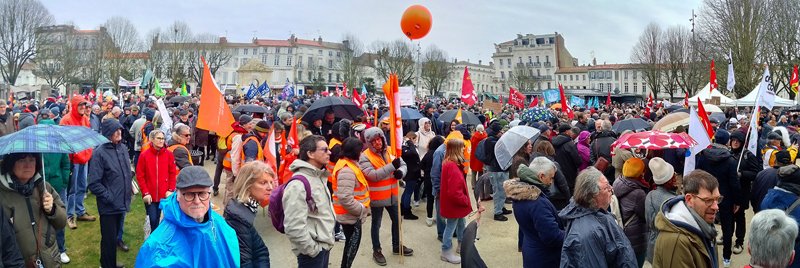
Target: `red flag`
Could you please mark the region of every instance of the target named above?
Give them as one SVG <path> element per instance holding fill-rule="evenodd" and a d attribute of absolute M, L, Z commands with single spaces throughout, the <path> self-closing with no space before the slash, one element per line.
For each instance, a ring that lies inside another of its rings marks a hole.
<path fill-rule="evenodd" d="M 652 93 L 648 96 L 648 98 L 645 111 L 644 113 L 644 117 L 646 118 L 650 118 L 651 110 L 651 108 L 653 104 Z"/>
<path fill-rule="evenodd" d="M 699 118 L 709 137 L 714 137 L 714 131 L 710 121 L 702 103 L 699 97 L 698 98 L 698 114 Z"/>
<path fill-rule="evenodd" d="M 293 117 L 292 121 L 292 125 L 290 131 L 289 130 L 289 135 L 287 139 L 287 146 L 288 146 L 292 149 L 299 149 L 299 140 L 297 130 L 297 121 L 300 120 Z"/>
<path fill-rule="evenodd" d="M 402 120 L 400 112 L 399 88 L 398 79 L 396 74 L 390 74 L 389 79 L 383 87 L 383 91 L 388 100 L 390 126 L 388 146 L 390 147 L 389 153 L 393 156 L 400 157 L 402 153 Z"/>
<path fill-rule="evenodd" d="M 562 111 L 563 112 L 567 113 L 567 114 L 570 120 L 574 118 L 574 114 L 566 99 L 565 95 L 564 90 L 561 84 L 559 82 L 558 86 L 559 88 L 561 101 Z"/>
<path fill-rule="evenodd" d="M 462 82 L 462 86 L 461 101 L 469 105 L 473 105 L 477 101 L 477 97 L 475 93 L 474 94 L 474 89 L 469 72 L 467 67 L 465 66 L 463 78 Z"/>
<path fill-rule="evenodd" d="M 502 95 L 500 96 L 499 97 L 499 101 L 501 106 L 505 105 L 504 104 L 503 97 Z"/>
<path fill-rule="evenodd" d="M 343 93 L 344 97 L 348 98 L 348 90 L 346 82 L 343 82 Z"/>
<path fill-rule="evenodd" d="M 359 93 L 358 94 L 358 90 L 354 88 L 353 91 L 353 102 L 360 108 L 364 107 L 363 106 L 363 100 Z"/>
<path fill-rule="evenodd" d="M 203 93 L 200 97 L 200 105 L 198 113 L 197 128 L 203 129 L 216 132 L 221 138 L 229 135 L 233 131 L 232 124 L 234 120 L 232 113 L 216 83 L 204 58 L 201 56 L 201 61 L 203 62 L 204 70 L 202 78 L 201 90 Z"/>
<path fill-rule="evenodd" d="M 529 106 L 529 108 L 532 108 L 537 106 L 538 102 L 538 98 L 534 96 L 534 97 L 531 102 Z"/>
<path fill-rule="evenodd" d="M 510 90 L 509 94 L 508 103 L 516 107 L 520 108 L 524 108 L 524 95 L 515 89 L 515 88 L 511 87 Z"/>
<path fill-rule="evenodd" d="M 341 91 L 341 90 L 338 84 L 336 84 L 336 96 L 338 97 L 342 96 Z"/>
<path fill-rule="evenodd" d="M 611 96 L 610 91 L 609 89 L 607 97 L 606 104 L 607 107 L 611 107 L 612 102 L 611 101 Z"/>
<path fill-rule="evenodd" d="M 713 58 L 711 62 L 710 75 L 710 89 L 709 93 L 718 88 L 717 79 L 715 68 L 715 64 Z"/>
<path fill-rule="evenodd" d="M 685 94 L 684 107 L 687 108 L 689 107 L 689 98 L 688 91 L 685 91 Z"/>
<path fill-rule="evenodd" d="M 794 65 L 793 70 L 790 81 L 790 87 L 793 93 L 794 92 L 796 94 L 798 93 L 798 89 L 800 86 L 800 77 L 798 73 L 798 65 Z"/>

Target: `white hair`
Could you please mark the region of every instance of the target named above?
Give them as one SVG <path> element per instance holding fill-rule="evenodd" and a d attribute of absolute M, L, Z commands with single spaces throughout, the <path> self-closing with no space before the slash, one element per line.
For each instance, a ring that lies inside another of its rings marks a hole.
<path fill-rule="evenodd" d="M 542 156 L 534 158 L 531 162 L 530 161 L 529 168 L 537 173 L 537 175 L 546 174 L 550 172 L 554 172 L 556 168 L 555 164 L 547 158 Z"/>
<path fill-rule="evenodd" d="M 783 210 L 773 209 L 769 209 L 758 212 L 752 219 L 750 224 L 749 241 L 749 246 L 751 255 L 750 264 L 754 266 L 770 268 L 787 267 L 792 260 L 792 254 L 794 250 L 795 240 L 798 234 L 798 224 L 794 219 L 786 215 Z"/>

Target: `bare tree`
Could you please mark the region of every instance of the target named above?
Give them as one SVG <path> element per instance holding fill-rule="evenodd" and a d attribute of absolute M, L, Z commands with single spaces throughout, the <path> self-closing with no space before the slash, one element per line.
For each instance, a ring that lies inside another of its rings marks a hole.
<path fill-rule="evenodd" d="M 340 61 L 338 61 L 337 67 L 343 74 L 343 81 L 348 84 L 352 88 L 358 87 L 364 74 L 364 66 L 362 66 L 358 60 L 360 56 L 364 53 L 363 45 L 355 34 L 351 33 L 346 33 L 342 39 L 342 56 Z"/>
<path fill-rule="evenodd" d="M 735 91 L 737 96 L 743 96 L 751 91 L 755 86 L 760 78 L 763 69 L 757 60 L 762 46 L 766 43 L 763 39 L 765 30 L 764 23 L 767 18 L 765 0 L 705 0 L 699 20 L 700 34 L 703 40 L 711 44 L 711 55 L 702 55 L 708 61 L 713 58 L 723 59 L 722 55 L 727 55 L 728 49 L 732 50 L 736 83 Z M 725 77 L 727 72 L 722 72 L 718 79 Z"/>
<path fill-rule="evenodd" d="M 446 52 L 431 44 L 427 49 L 422 59 L 421 76 L 424 85 L 431 90 L 431 95 L 437 95 L 453 72 L 452 66 L 448 61 Z"/>
<path fill-rule="evenodd" d="M 139 69 L 143 68 L 141 60 L 132 52 L 142 51 L 143 45 L 138 32 L 134 25 L 126 18 L 120 17 L 112 17 L 103 24 L 110 37 L 113 44 L 105 54 L 108 76 L 111 81 L 116 81 L 120 77 L 128 77 L 128 79 L 133 79 L 133 77 Z M 118 88 L 117 82 L 113 84 Z"/>
<path fill-rule="evenodd" d="M 202 80 L 203 66 L 200 56 L 204 57 L 209 67 L 210 71 L 214 76 L 218 69 L 228 63 L 232 57 L 232 53 L 221 44 L 218 36 L 208 33 L 200 34 L 195 38 L 195 42 L 191 48 L 192 53 L 187 59 L 189 63 L 189 74 L 193 80 L 200 84 Z"/>
<path fill-rule="evenodd" d="M 51 31 L 40 28 L 37 32 L 37 52 L 36 56 L 33 60 L 36 66 L 33 71 L 36 76 L 44 79 L 51 89 L 57 89 L 74 79 L 78 64 L 78 53 L 75 47 L 75 42 L 72 34 L 62 31 Z"/>
<path fill-rule="evenodd" d="M 777 92 L 787 91 L 793 97 L 794 93 L 789 88 L 789 82 L 793 66 L 800 63 L 800 1 L 771 0 L 767 0 L 768 17 L 765 21 L 764 26 L 764 40 L 762 57 L 762 61 L 769 65 L 774 84 Z"/>
<path fill-rule="evenodd" d="M 51 25 L 54 19 L 47 9 L 37 0 L 4 0 L 0 2 L 0 73 L 3 79 L 12 85 L 14 85 L 23 65 L 36 56 L 36 29 L 42 26 Z"/>
<path fill-rule="evenodd" d="M 668 28 L 663 35 L 661 47 L 663 55 L 663 62 L 661 70 L 663 77 L 661 80 L 663 88 L 669 95 L 671 100 L 675 93 L 680 87 L 680 77 L 686 72 L 687 61 L 691 57 L 687 54 L 691 53 L 691 36 L 689 31 L 685 26 L 677 25 Z"/>
<path fill-rule="evenodd" d="M 532 63 L 517 63 L 512 72 L 509 72 L 509 80 L 511 84 L 515 86 L 518 90 L 522 91 L 529 92 L 533 91 L 537 86 L 539 82 L 545 78 L 538 73 L 534 74 L 535 69 Z"/>
<path fill-rule="evenodd" d="M 401 86 L 413 84 L 411 79 L 414 73 L 415 63 L 413 58 L 415 51 L 411 43 L 402 39 L 399 39 L 391 42 L 376 41 L 372 46 L 371 51 L 375 54 L 377 63 L 373 67 L 376 71 L 384 80 L 388 80 L 389 74 L 395 73 L 398 77 L 398 81 Z"/>
<path fill-rule="evenodd" d="M 639 63 L 642 67 L 642 74 L 645 81 L 653 93 L 656 98 L 660 88 L 660 66 L 663 56 L 663 52 L 661 47 L 662 39 L 662 31 L 659 25 L 653 22 L 651 22 L 645 29 L 639 39 L 638 43 L 633 49 L 631 59 L 634 63 Z"/>
<path fill-rule="evenodd" d="M 168 27 L 162 30 L 156 39 L 156 43 L 152 44 L 151 49 L 151 55 L 156 52 L 156 57 L 160 58 L 159 61 L 163 61 L 162 66 L 157 66 L 155 70 L 155 76 L 158 78 L 170 78 L 173 83 L 180 81 L 185 81 L 189 76 L 188 59 L 194 54 L 186 52 L 193 45 L 195 38 L 189 26 L 184 22 L 180 21 L 176 21 Z"/>

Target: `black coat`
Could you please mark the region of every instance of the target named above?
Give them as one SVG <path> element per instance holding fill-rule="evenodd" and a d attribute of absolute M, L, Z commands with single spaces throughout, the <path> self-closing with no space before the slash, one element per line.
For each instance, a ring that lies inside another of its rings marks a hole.
<path fill-rule="evenodd" d="M 506 171 L 501 169 L 496 159 L 495 151 L 494 149 L 496 145 L 500 138 L 490 135 L 485 139 L 484 143 L 485 149 L 484 153 L 487 154 L 487 162 L 484 162 L 485 167 L 490 167 L 490 172 Z M 479 145 L 474 145 L 477 146 Z"/>
<path fill-rule="evenodd" d="M 131 181 L 133 176 L 130 165 L 131 161 L 129 156 L 127 147 L 123 143 L 115 144 L 110 142 L 101 145 L 94 149 L 92 156 L 89 162 L 88 179 L 88 187 L 97 199 L 97 204 L 99 215 L 109 215 L 120 214 L 129 211 L 132 195 L 132 186 Z M 110 138 L 114 131 L 122 128 L 117 120 L 107 120 L 102 123 L 103 135 Z"/>
<path fill-rule="evenodd" d="M 596 132 L 597 134 L 594 139 L 590 147 L 590 165 L 595 164 L 600 156 L 604 158 L 608 161 L 609 165 L 607 166 L 606 170 L 602 171 L 607 178 L 614 178 L 614 174 L 615 170 L 611 163 L 612 158 L 611 155 L 611 144 L 616 141 L 616 134 L 611 131 L 602 131 L 600 132 Z"/>
<path fill-rule="evenodd" d="M 422 178 L 422 174 L 421 160 L 419 155 L 417 149 L 416 145 L 414 145 L 413 141 L 409 140 L 404 143 L 402 147 L 402 160 L 406 163 L 408 170 L 407 169 L 408 174 L 405 175 L 404 180 L 409 181 L 416 181 Z"/>
<path fill-rule="evenodd" d="M 576 144 L 572 142 L 571 138 L 562 134 L 560 134 L 552 139 L 552 143 L 555 149 L 556 154 L 554 159 L 560 166 L 568 183 L 571 192 L 574 192 L 575 183 L 578 172 L 578 168 L 582 162 L 577 150 Z"/>
<path fill-rule="evenodd" d="M 769 190 L 774 188 L 778 183 L 779 180 L 778 175 L 778 168 L 769 168 L 763 170 L 758 173 L 754 182 L 752 186 L 751 193 L 751 197 L 750 201 L 752 206 L 755 213 L 759 212 L 761 209 L 761 203 Z"/>
<path fill-rule="evenodd" d="M 737 163 L 730 151 L 724 146 L 717 144 L 712 144 L 712 147 L 705 149 L 698 154 L 696 158 L 696 169 L 704 170 L 714 176 L 719 181 L 719 191 L 721 195 L 725 197 L 719 205 L 721 211 L 732 209 L 733 205 L 737 205 L 744 206 L 746 201 L 741 193 L 741 188 L 736 172 Z"/>
<path fill-rule="evenodd" d="M 757 175 L 763 168 L 762 162 L 761 158 L 757 157 L 748 150 L 745 150 L 743 156 L 738 172 L 742 198 L 745 201 L 741 209 L 749 209 L 749 202 L 751 198 L 751 189 L 753 181 L 755 181 Z M 737 152 L 731 152 L 734 158 L 738 163 L 741 153 L 741 149 Z"/>
<path fill-rule="evenodd" d="M 0 256 L 2 261 L 0 261 L 0 267 L 24 267 L 24 262 L 20 250 L 17 245 L 15 230 L 10 220 L 5 213 L 3 209 L 0 209 Z"/>
<path fill-rule="evenodd" d="M 238 239 L 240 251 L 240 263 L 242 268 L 251 267 L 270 267 L 269 251 L 262 238 L 258 233 L 257 229 L 253 225 L 255 214 L 243 204 L 235 200 L 230 200 L 225 208 L 223 216 L 228 224 L 235 230 Z"/>

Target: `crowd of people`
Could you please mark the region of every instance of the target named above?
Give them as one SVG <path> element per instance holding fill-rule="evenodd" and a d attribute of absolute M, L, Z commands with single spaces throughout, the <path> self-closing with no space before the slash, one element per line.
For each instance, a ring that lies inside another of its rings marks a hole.
<path fill-rule="evenodd" d="M 424 201 L 425 221 L 441 242 L 441 262 L 484 268 L 486 263 L 467 255 L 475 245 L 462 244 L 469 219 L 486 211 L 480 201 L 492 200 L 491 219 L 504 225 L 513 216 L 518 226 L 518 245 L 523 267 L 642 267 L 647 261 L 655 267 L 730 267 L 732 254 L 749 253 L 751 267 L 800 267 L 794 260 L 800 213 L 800 168 L 795 161 L 800 140 L 800 120 L 786 110 L 762 113 L 756 133 L 749 133 L 747 111 L 728 110 L 723 121 L 712 119 L 713 144 L 697 153 L 694 170 L 683 170 L 688 149 L 641 150 L 612 147 L 620 136 L 647 129 L 614 130 L 615 122 L 640 117 L 651 125 L 675 110 L 655 106 L 652 114 L 639 104 L 618 104 L 597 109 L 574 108 L 574 119 L 566 112 L 545 108 L 552 116 L 533 120 L 522 116 L 523 110 L 507 105 L 497 111 L 437 98 L 416 99 L 422 118 L 403 121 L 402 143 L 392 147 L 389 119 L 375 118 L 389 110 L 380 96 L 367 99 L 364 116 L 341 118 L 329 107 L 316 118 L 304 116 L 318 96 L 250 99 L 226 96 L 235 120 L 232 134 L 223 136 L 197 127 L 200 100 L 194 96 L 170 104 L 165 115 L 154 97 L 124 94 L 121 99 L 113 97 L 90 100 L 80 95 L 37 102 L 0 103 L 0 137 L 39 123 L 91 128 L 110 142 L 75 154 L 16 153 L 5 156 L 0 165 L 0 243 L 3 267 L 56 267 L 70 262 L 64 229 L 79 229 L 79 222 L 99 220 L 101 241 L 99 246 L 101 267 L 119 267 L 116 250 L 130 250 L 123 238 L 125 218 L 133 202 L 143 202 L 148 226 L 135 267 L 270 267 L 269 242 L 263 239 L 254 223 L 256 213 L 267 206 L 275 228 L 289 239 L 299 267 L 327 267 L 337 241 L 344 241 L 340 267 L 352 267 L 360 247 L 363 225 L 369 220 L 373 262 L 381 267 L 388 263 L 379 234 L 384 213 L 390 220 L 392 255 L 414 256 L 414 246 L 400 239 L 403 225 L 421 218 L 412 212 Z M 539 132 L 511 154 L 511 165 L 501 165 L 495 150 L 504 134 L 517 126 L 528 126 Z M 457 109 L 474 115 L 481 122 L 466 124 L 457 118 L 445 123 L 439 116 L 445 111 Z M 97 217 L 83 206 L 88 191 L 97 199 Z M 265 112 L 236 112 L 245 103 L 263 107 Z M 222 215 L 216 212 L 210 198 L 222 192 Z M 749 139 L 756 139 L 760 150 L 752 152 L 745 148 Z M 755 215 L 748 224 L 744 212 L 752 207 Z M 214 174 L 202 168 L 208 160 Z M 687 132 L 683 126 L 673 132 Z"/>

